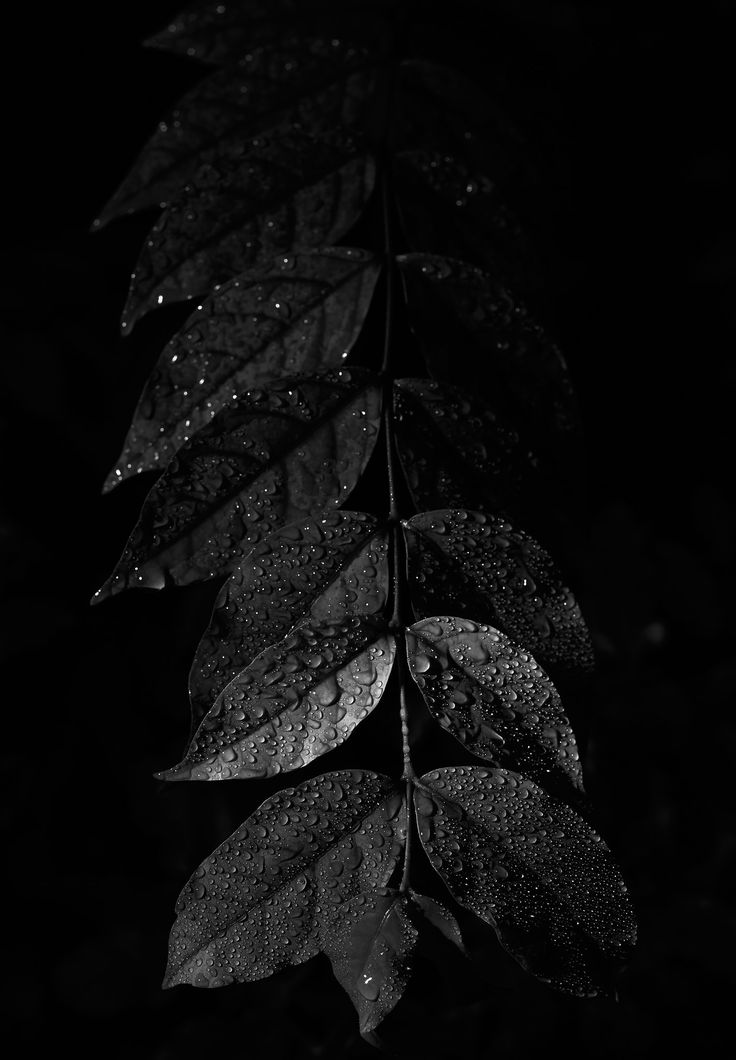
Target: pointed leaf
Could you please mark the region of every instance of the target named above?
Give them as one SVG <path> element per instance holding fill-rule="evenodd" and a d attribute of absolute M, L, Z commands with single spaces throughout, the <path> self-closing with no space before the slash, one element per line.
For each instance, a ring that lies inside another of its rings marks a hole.
<path fill-rule="evenodd" d="M 273 383 L 267 391 L 249 391 L 238 404 L 223 410 L 181 449 L 146 498 L 140 518 L 112 575 L 95 596 L 96 602 L 130 587 L 162 588 L 166 582 L 182 585 L 232 571 L 258 542 L 281 526 L 303 520 L 324 509 L 337 508 L 355 484 L 374 447 L 380 423 L 380 389 L 372 375 L 362 368 L 327 373 L 310 379 Z"/>
<path fill-rule="evenodd" d="M 247 391 L 280 376 L 305 374 L 340 365 L 356 341 L 369 308 L 380 267 L 375 255 L 354 248 L 328 248 L 289 255 L 259 265 L 219 288 L 190 317 L 165 348 L 141 395 L 121 456 L 105 482 L 105 491 L 138 472 L 164 467 L 182 444 L 222 409 Z"/>
<path fill-rule="evenodd" d="M 286 39 L 268 47 L 249 48 L 232 67 L 212 73 L 184 95 L 157 128 L 142 150 L 131 170 L 101 213 L 94 227 L 101 227 L 113 219 L 142 209 L 165 206 L 187 182 L 200 164 L 218 153 L 222 145 L 235 137 L 241 140 L 251 137 L 286 119 L 303 124 L 315 135 L 325 130 L 330 114 L 314 107 L 314 94 L 330 83 L 345 79 L 352 72 L 367 65 L 368 57 L 365 51 L 333 38 L 314 37 L 305 39 Z"/>
<path fill-rule="evenodd" d="M 315 136 L 288 120 L 254 137 L 227 141 L 213 157 L 199 167 L 183 190 L 171 202 L 149 234 L 133 274 L 122 325 L 128 331 L 140 316 L 157 306 L 208 294 L 213 287 L 253 266 L 258 260 L 297 249 L 337 243 L 361 215 L 373 187 L 375 166 L 355 136 L 371 96 L 373 74 L 359 71 L 350 75 L 346 81 L 324 89 L 313 101 L 333 131 Z"/>
<path fill-rule="evenodd" d="M 461 743 L 479 757 L 518 769 L 544 785 L 549 779 L 566 781 L 578 791 L 582 790 L 582 772 L 574 734 L 562 710 L 559 694 L 550 680 L 531 655 L 492 627 L 465 619 L 434 616 L 416 623 L 405 633 L 410 671 L 434 717 Z"/>
<path fill-rule="evenodd" d="M 566 366 L 559 349 L 531 319 L 525 308 L 507 289 L 487 272 L 456 260 L 428 254 L 408 254 L 398 258 L 406 284 L 410 318 L 422 348 L 429 371 L 434 378 L 451 381 L 465 375 L 481 393 L 493 395 L 494 407 L 519 427 L 538 446 L 570 438 L 577 429 L 578 415 Z"/>
<path fill-rule="evenodd" d="M 229 681 L 267 647 L 282 639 L 295 625 L 308 617 L 315 621 L 340 621 L 350 614 L 379 615 L 385 607 L 388 589 L 388 554 L 387 533 L 372 516 L 356 512 L 334 512 L 317 519 L 293 523 L 260 542 L 233 572 L 217 598 L 210 624 L 197 649 L 188 682 L 193 718 L 196 727 Z"/>
<path fill-rule="evenodd" d="M 486 404 L 457 387 L 421 379 L 400 379 L 394 383 L 395 426 L 400 460 L 412 498 L 418 510 L 468 507 L 503 513 L 520 508 L 522 495 L 528 498 L 541 490 L 536 475 L 536 459 L 512 428 L 501 420 Z"/>
<path fill-rule="evenodd" d="M 261 778 L 301 767 L 343 743 L 358 724 L 374 710 L 382 697 L 393 663 L 396 642 L 386 631 L 386 623 L 373 617 L 355 615 L 327 624 L 308 620 L 258 656 L 226 686 L 204 718 L 181 764 L 156 775 L 165 780 L 216 780 Z"/>
<path fill-rule="evenodd" d="M 334 974 L 347 993 L 358 1012 L 360 1033 L 366 1035 L 375 1030 L 401 999 L 412 970 L 412 962 L 419 933 L 409 915 L 409 899 L 399 891 L 384 889 L 358 894 L 342 907 L 325 939 L 324 950 L 331 961 Z"/>
<path fill-rule="evenodd" d="M 315 777 L 270 797 L 200 865 L 182 891 L 176 906 L 177 918 L 171 932 L 168 965 L 164 988 L 184 983 L 206 987 L 265 978 L 288 965 L 299 964 L 320 952 L 323 935 L 340 905 L 364 890 L 385 885 L 393 872 L 404 841 L 403 797 L 390 778 L 362 770 L 346 770 Z"/>
<path fill-rule="evenodd" d="M 479 512 L 446 509 L 420 514 L 405 522 L 413 605 L 418 616 L 432 615 L 443 609 L 459 614 L 465 611 L 487 618 L 544 662 L 586 669 L 592 665 L 592 642 L 579 607 L 548 554 L 532 537 L 501 519 Z"/>
<path fill-rule="evenodd" d="M 431 862 L 456 900 L 493 927 L 505 949 L 528 971 L 559 990 L 578 996 L 608 995 L 611 982 L 635 941 L 636 927 L 625 885 L 606 845 L 587 823 L 565 804 L 552 798 L 528 779 L 503 769 L 461 766 L 435 770 L 425 775 L 414 795 L 420 837 Z"/>
<path fill-rule="evenodd" d="M 409 892 L 415 904 L 419 907 L 424 918 L 441 934 L 464 954 L 466 953 L 460 929 L 456 919 L 445 906 L 435 900 L 414 891 L 410 887 Z"/>

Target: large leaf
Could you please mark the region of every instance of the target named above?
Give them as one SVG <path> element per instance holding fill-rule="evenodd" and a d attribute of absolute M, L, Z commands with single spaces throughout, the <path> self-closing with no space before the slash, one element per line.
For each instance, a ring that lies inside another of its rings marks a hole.
<path fill-rule="evenodd" d="M 254 661 L 228 683 L 204 718 L 181 764 L 157 775 L 164 780 L 216 780 L 262 778 L 301 767 L 343 743 L 361 720 L 368 716 L 379 703 L 391 671 L 395 649 L 394 638 L 386 632 L 386 622 L 367 615 L 355 615 L 330 623 L 307 621 L 256 657 Z"/>
<path fill-rule="evenodd" d="M 636 930 L 631 905 L 622 879 L 606 845 L 578 814 L 525 778 L 503 769 L 461 766 L 436 770 L 422 777 L 415 799 L 420 838 L 431 862 L 457 901 L 492 926 L 506 950 L 527 970 L 561 991 L 579 996 L 611 993 L 611 983 L 634 941 Z"/>
<path fill-rule="evenodd" d="M 343 903 L 363 891 L 385 886 L 393 871 L 404 841 L 405 818 L 401 791 L 391 779 L 368 771 L 348 770 L 321 775 L 270 797 L 199 866 L 181 893 L 176 906 L 177 919 L 171 931 L 168 967 L 164 987 L 187 983 L 197 986 L 218 986 L 263 978 L 287 966 L 301 963 L 319 952 L 324 934 Z"/>
<path fill-rule="evenodd" d="M 496 625 L 543 661 L 570 668 L 590 668 L 593 659 L 591 638 L 577 603 L 546 551 L 527 533 L 515 529 L 502 519 L 480 512 L 446 509 L 420 514 L 405 522 L 413 605 L 417 616 L 433 615 L 443 610 L 456 614 L 474 614 Z"/>
<path fill-rule="evenodd" d="M 574 734 L 565 715 L 555 686 L 529 653 L 492 627 L 457 617 L 432 617 L 417 622 L 406 631 L 406 641 L 410 672 L 421 691 L 429 710 L 456 739 L 479 757 L 516 768 L 542 783 L 564 781 L 578 791 L 582 791 L 582 772 Z"/>
<path fill-rule="evenodd" d="M 223 408 L 248 390 L 280 376 L 307 374 L 341 364 L 360 333 L 381 267 L 374 254 L 354 248 L 329 248 L 278 257 L 247 272 L 219 288 L 190 317 L 164 349 L 141 395 L 120 457 L 105 484 L 106 490 L 138 472 L 164 467 L 176 450 Z"/>
<path fill-rule="evenodd" d="M 305 247 L 336 244 L 360 216 L 373 187 L 375 165 L 356 137 L 371 93 L 373 73 L 360 71 L 316 94 L 313 101 L 331 132 L 312 135 L 309 128 L 289 119 L 254 137 L 226 141 L 212 158 L 198 168 L 182 191 L 173 199 L 149 234 L 131 279 L 130 293 L 123 315 L 123 329 L 128 331 L 139 317 L 155 306 L 208 294 L 214 286 L 241 273 L 263 258 Z"/>
<path fill-rule="evenodd" d="M 301 521 L 324 509 L 339 507 L 355 484 L 376 442 L 380 420 L 380 389 L 374 377 L 364 369 L 345 369 L 309 379 L 276 382 L 266 390 L 249 391 L 237 404 L 223 410 L 181 449 L 147 496 L 139 520 L 111 577 L 95 595 L 96 602 L 130 587 L 162 588 L 168 582 L 181 585 L 231 572 L 261 539 L 287 523 Z"/>
<path fill-rule="evenodd" d="M 475 389 L 493 398 L 494 408 L 519 427 L 539 446 L 571 438 L 578 426 L 577 410 L 565 362 L 558 348 L 533 321 L 523 305 L 490 273 L 456 260 L 429 254 L 408 254 L 398 258 L 407 287 L 410 320 L 421 345 L 430 374 L 436 379 L 456 379 L 459 374 L 472 381 Z"/>
<path fill-rule="evenodd" d="M 315 108 L 313 95 L 329 83 L 343 80 L 352 72 L 366 65 L 368 57 L 365 51 L 333 38 L 315 37 L 304 39 L 289 39 L 267 47 L 250 48 L 233 67 L 218 71 L 205 78 L 179 100 L 144 146 L 131 170 L 94 223 L 98 228 L 117 217 L 147 208 L 164 207 L 186 183 L 202 162 L 217 154 L 223 144 L 235 138 L 249 138 L 286 119 L 305 124 L 313 135 L 324 131 L 332 115 Z"/>
<path fill-rule="evenodd" d="M 536 472 L 536 459 L 520 439 L 518 433 L 484 403 L 457 387 L 422 379 L 400 379 L 394 383 L 395 426 L 400 460 L 413 501 L 419 510 L 468 507 L 503 513 L 520 508 L 522 496 L 530 497 L 539 487 Z"/>
<path fill-rule="evenodd" d="M 340 621 L 350 614 L 379 615 L 385 606 L 388 589 L 388 535 L 372 516 L 357 512 L 333 512 L 316 519 L 291 524 L 260 542 L 233 572 L 217 598 L 210 623 L 198 647 L 188 680 L 193 720 L 197 725 L 227 683 L 261 652 L 287 634 L 294 625 L 309 616 L 313 621 Z"/>

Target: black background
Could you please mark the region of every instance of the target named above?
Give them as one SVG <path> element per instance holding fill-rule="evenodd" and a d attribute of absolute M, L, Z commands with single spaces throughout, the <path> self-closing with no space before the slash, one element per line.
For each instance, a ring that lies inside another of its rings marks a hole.
<path fill-rule="evenodd" d="M 408 999 L 395 1034 L 424 1056 L 521 1057 L 554 1047 L 612 1058 L 675 1045 L 721 1054 L 733 988 L 735 848 L 731 775 L 734 767 L 734 516 L 731 494 L 735 245 L 733 173 L 728 164 L 734 90 L 726 5 L 524 3 L 499 4 L 476 35 L 502 64 L 505 99 L 544 159 L 542 178 L 516 205 L 540 246 L 546 275 L 544 321 L 568 357 L 586 423 L 589 482 L 575 586 L 596 637 L 599 670 L 570 707 L 571 721 L 585 737 L 586 782 L 603 832 L 622 866 L 640 916 L 641 942 L 615 1003 L 569 1001 L 530 979 L 499 951 L 485 968 L 426 983 Z M 3 129 L 11 187 L 4 210 L 3 479 L 5 726 L 3 744 L 9 925 L 4 956 L 10 1014 L 26 1025 L 26 1047 L 51 1042 L 112 1057 L 196 1057 L 211 1049 L 266 1057 L 367 1057 L 351 1006 L 322 958 L 264 982 L 209 992 L 159 989 L 174 901 L 189 872 L 272 789 L 236 785 L 162 785 L 150 773 L 177 760 L 187 732 L 186 675 L 215 587 L 126 595 L 92 610 L 87 599 L 112 569 L 146 489 L 139 481 L 101 499 L 100 484 L 117 455 L 138 391 L 175 317 L 145 322 L 126 343 L 118 338 L 118 317 L 145 223 L 130 220 L 92 238 L 86 230 L 157 119 L 193 77 L 187 64 L 137 46 L 175 7 L 130 2 L 118 8 L 74 6 L 10 16 L 4 53 L 21 64 L 6 80 Z M 357 739 L 328 765 L 367 765 Z"/>

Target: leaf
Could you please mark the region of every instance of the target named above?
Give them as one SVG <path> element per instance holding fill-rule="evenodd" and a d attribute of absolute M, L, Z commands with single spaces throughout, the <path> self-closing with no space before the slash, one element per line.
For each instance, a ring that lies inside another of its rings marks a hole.
<path fill-rule="evenodd" d="M 156 775 L 164 780 L 216 780 L 261 778 L 302 767 L 317 757 L 339 746 L 379 703 L 392 668 L 395 649 L 394 638 L 386 632 L 386 622 L 367 615 L 350 615 L 329 624 L 307 620 L 276 644 L 268 648 L 229 682 L 204 718 L 181 764 Z"/>
<path fill-rule="evenodd" d="M 404 842 L 403 797 L 395 783 L 387 777 L 363 770 L 346 770 L 318 776 L 268 798 L 243 824 L 200 865 L 180 894 L 176 907 L 177 919 L 171 931 L 168 967 L 163 987 L 187 983 L 197 986 L 219 986 L 264 978 L 289 965 L 299 964 L 320 952 L 323 934 L 342 904 L 363 891 L 384 886 L 392 874 Z"/>
<path fill-rule="evenodd" d="M 332 131 L 314 136 L 290 119 L 254 137 L 226 141 L 212 158 L 204 162 L 191 177 L 185 188 L 174 198 L 150 232 L 133 274 L 121 328 L 128 332 L 139 317 L 157 306 L 208 294 L 212 287 L 250 268 L 260 259 L 306 247 L 326 246 L 338 242 L 360 216 L 373 188 L 375 165 L 355 137 L 371 95 L 372 73 L 358 70 L 341 83 L 329 86 L 315 97 L 314 104 Z"/>
<path fill-rule="evenodd" d="M 530 653 L 493 628 L 467 619 L 433 616 L 415 623 L 405 632 L 410 673 L 421 691 L 429 710 L 445 729 L 473 753 L 496 764 L 503 762 L 527 774 L 544 786 L 550 780 L 561 780 L 582 792 L 582 772 L 574 734 L 562 709 L 558 691 Z"/>
<path fill-rule="evenodd" d="M 267 390 L 251 390 L 235 405 L 224 409 L 184 445 L 147 496 L 137 524 L 114 571 L 93 599 L 97 602 L 131 587 L 162 588 L 167 582 L 182 585 L 232 571 L 258 542 L 281 526 L 303 520 L 324 509 L 337 508 L 355 484 L 374 447 L 380 423 L 380 389 L 374 377 L 364 369 L 340 370 L 309 379 L 274 382 Z"/>
<path fill-rule="evenodd" d="M 308 374 L 341 364 L 358 337 L 371 301 L 381 265 L 373 254 L 353 248 L 328 248 L 289 255 L 262 264 L 217 289 L 191 316 L 163 350 L 141 396 L 120 457 L 105 482 L 105 491 L 134 474 L 165 466 L 179 447 L 223 408 L 249 390 L 282 375 Z"/>
<path fill-rule="evenodd" d="M 459 766 L 435 770 L 423 776 L 414 797 L 420 838 L 432 864 L 456 900 L 494 928 L 502 945 L 526 970 L 563 992 L 579 996 L 608 995 L 611 991 L 611 981 L 635 940 L 635 921 L 625 885 L 605 843 L 582 818 L 562 802 L 552 798 L 530 780 L 503 769 Z"/>
<path fill-rule="evenodd" d="M 418 510 L 467 507 L 502 513 L 522 508 L 522 497 L 529 498 L 540 489 L 536 476 L 536 458 L 521 441 L 516 431 L 501 420 L 486 404 L 457 387 L 421 379 L 401 379 L 394 382 L 395 430 L 400 460 L 412 498 Z"/>
<path fill-rule="evenodd" d="M 146 143 L 129 173 L 101 213 L 94 227 L 99 228 L 118 217 L 144 209 L 165 206 L 186 183 L 202 162 L 217 154 L 224 142 L 252 137 L 287 118 L 293 123 L 299 122 L 309 129 L 311 136 L 323 131 L 332 115 L 314 107 L 314 95 L 327 84 L 345 79 L 350 73 L 368 64 L 366 51 L 334 38 L 314 37 L 305 39 L 291 38 L 266 47 L 248 48 L 234 66 L 210 74 L 182 97 Z"/>
<path fill-rule="evenodd" d="M 543 661 L 570 668 L 590 669 L 593 661 L 592 641 L 579 607 L 548 554 L 531 536 L 499 518 L 479 512 L 445 509 L 421 514 L 405 522 L 413 605 L 417 616 L 432 615 L 443 609 L 457 614 L 465 610 L 485 617 Z"/>
<path fill-rule="evenodd" d="M 452 379 L 464 374 L 481 394 L 492 394 L 495 407 L 538 446 L 547 447 L 574 436 L 578 426 L 577 408 L 564 359 L 557 347 L 532 320 L 523 305 L 489 273 L 459 261 L 431 254 L 408 254 L 397 258 L 406 283 L 410 320 L 420 342 L 430 374 L 437 379 Z"/>
<path fill-rule="evenodd" d="M 423 916 L 435 929 L 464 954 L 466 953 L 459 926 L 455 917 L 440 903 L 426 896 L 416 892 L 410 888 L 409 892 L 414 902 L 420 909 Z"/>
<path fill-rule="evenodd" d="M 194 725 L 198 724 L 227 683 L 263 650 L 282 638 L 298 623 L 308 617 L 315 621 L 340 621 L 350 614 L 379 615 L 385 607 L 388 589 L 388 535 L 372 516 L 360 512 L 331 512 L 320 518 L 291 524 L 265 538 L 242 560 L 218 595 L 208 629 L 199 643 L 188 682 Z"/>

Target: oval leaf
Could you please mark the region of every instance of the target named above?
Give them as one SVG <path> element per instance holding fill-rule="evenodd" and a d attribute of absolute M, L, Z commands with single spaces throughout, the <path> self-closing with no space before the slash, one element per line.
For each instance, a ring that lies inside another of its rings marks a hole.
<path fill-rule="evenodd" d="M 360 216 L 374 185 L 374 164 L 356 140 L 351 129 L 360 125 L 360 118 L 371 95 L 372 74 L 357 71 L 343 84 L 324 89 L 314 106 L 331 116 L 332 133 L 313 136 L 289 120 L 257 136 L 223 143 L 217 155 L 199 167 L 181 193 L 175 197 L 150 232 L 132 276 L 121 328 L 126 332 L 146 311 L 161 305 L 208 294 L 214 286 L 250 268 L 261 259 L 305 247 L 336 244 Z"/>
<path fill-rule="evenodd" d="M 531 655 L 493 628 L 467 619 L 432 617 L 415 623 L 406 633 L 409 667 L 431 713 L 457 740 L 478 756 L 495 763 L 504 762 L 531 776 L 540 783 L 562 780 L 582 791 L 582 772 L 574 734 L 562 710 L 559 694 L 550 680 Z"/>
<path fill-rule="evenodd" d="M 528 971 L 561 991 L 579 996 L 609 995 L 612 981 L 634 942 L 636 931 L 631 905 L 622 879 L 606 845 L 579 815 L 525 778 L 503 769 L 460 766 L 435 770 L 425 775 L 414 795 L 420 838 L 431 862 L 456 900 L 494 928 L 502 945 Z"/>
<path fill-rule="evenodd" d="M 163 780 L 216 780 L 261 778 L 299 768 L 343 743 L 356 727 L 380 703 L 393 663 L 396 642 L 386 631 L 386 623 L 369 616 L 349 616 L 338 622 L 327 624 L 308 621 L 296 627 L 289 635 L 265 650 L 224 688 L 203 720 L 181 764 L 156 775 Z"/>
<path fill-rule="evenodd" d="M 189 690 L 195 727 L 230 680 L 265 649 L 286 635 L 295 625 L 309 616 L 313 621 L 340 621 L 350 614 L 379 615 L 385 606 L 388 592 L 388 536 L 372 516 L 356 512 L 334 512 L 317 519 L 289 525 L 260 542 L 236 568 L 218 596 L 210 623 L 197 649 L 189 679 Z"/>
<path fill-rule="evenodd" d="M 267 391 L 249 391 L 237 405 L 225 409 L 181 449 L 146 498 L 140 517 L 115 571 L 94 597 L 95 603 L 130 587 L 162 588 L 167 581 L 180 585 L 230 572 L 259 541 L 282 525 L 303 520 L 324 509 L 337 508 L 355 484 L 374 447 L 380 423 L 380 388 L 372 375 L 362 368 L 334 372 L 310 379 L 273 383 Z"/>
<path fill-rule="evenodd" d="M 414 891 L 410 887 L 409 892 L 414 902 L 419 908 L 424 919 L 430 923 L 434 929 L 455 946 L 466 956 L 466 952 L 460 929 L 456 919 L 445 906 L 435 900 Z"/>
<path fill-rule="evenodd" d="M 105 482 L 105 490 L 139 472 L 164 467 L 177 449 L 221 410 L 245 392 L 279 376 L 306 374 L 339 365 L 349 353 L 362 327 L 381 268 L 375 256 L 366 251 L 349 248 L 331 248 L 276 257 L 222 286 L 193 313 L 163 351 L 141 395 L 121 456 Z"/>
<path fill-rule="evenodd" d="M 565 667 L 588 669 L 593 665 L 592 642 L 579 607 L 548 554 L 529 534 L 514 529 L 504 520 L 479 512 L 447 509 L 420 514 L 405 522 L 413 605 L 418 616 L 431 615 L 442 609 L 461 614 L 463 610 L 486 617 L 543 661 Z"/>
<path fill-rule="evenodd" d="M 402 793 L 391 779 L 368 771 L 346 770 L 315 777 L 270 797 L 200 865 L 182 891 L 176 906 L 177 919 L 171 931 L 168 964 L 164 988 L 186 983 L 207 988 L 264 978 L 289 965 L 298 965 L 319 952 L 323 934 L 341 905 L 362 891 L 386 885 L 403 846 L 405 832 Z"/>

